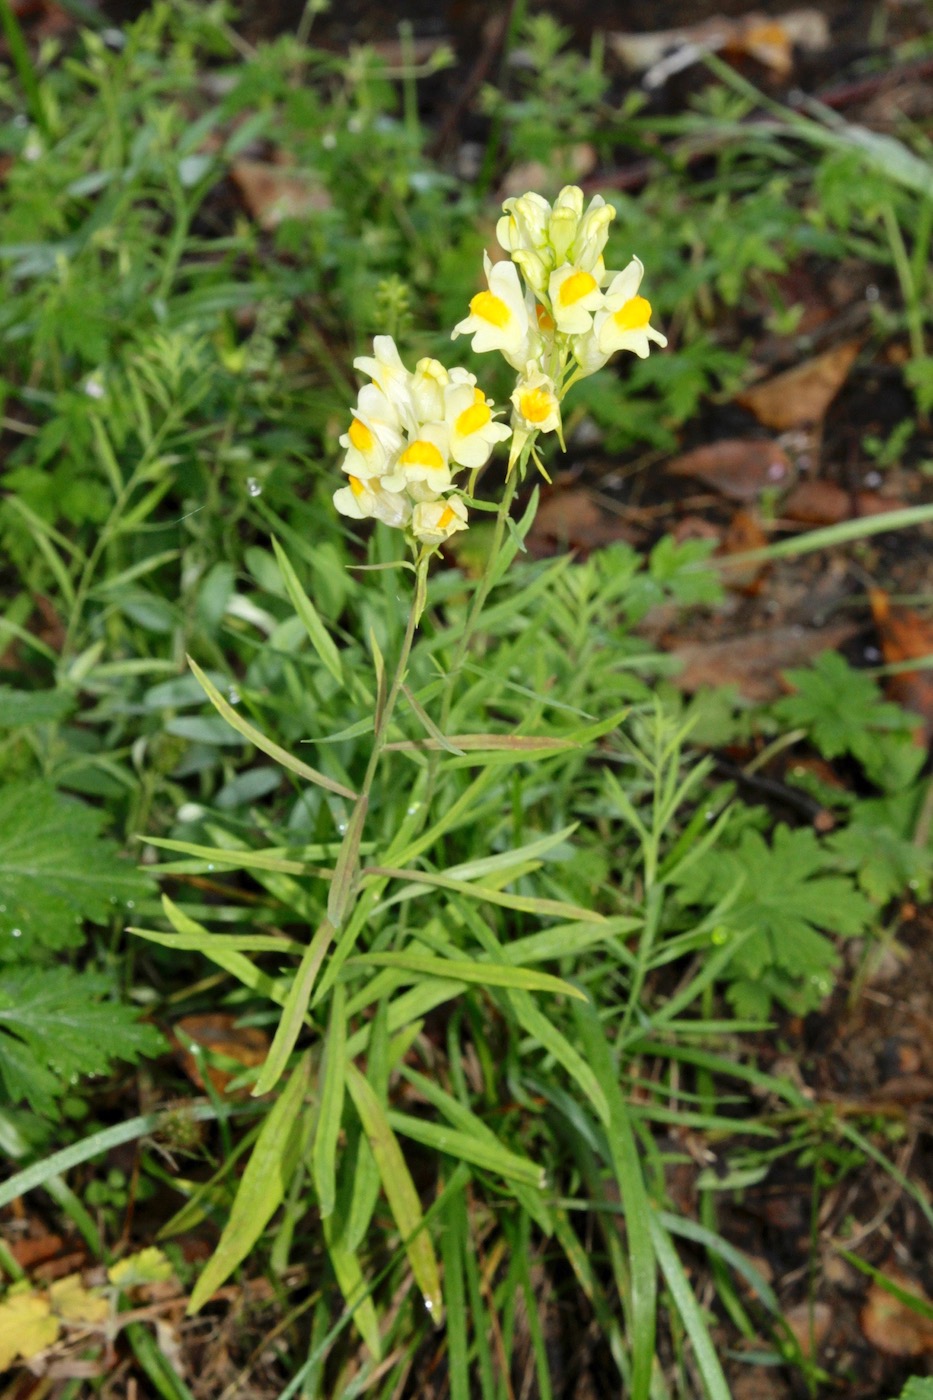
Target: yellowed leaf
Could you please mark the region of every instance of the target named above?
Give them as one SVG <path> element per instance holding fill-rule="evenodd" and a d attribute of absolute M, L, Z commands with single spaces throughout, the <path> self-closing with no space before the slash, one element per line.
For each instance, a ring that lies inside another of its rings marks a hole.
<path fill-rule="evenodd" d="M 109 1314 L 109 1302 L 100 1289 L 83 1287 L 80 1274 L 74 1273 L 52 1283 L 49 1290 L 49 1299 L 52 1310 L 61 1319 L 71 1322 L 96 1323 L 105 1320 Z"/>
<path fill-rule="evenodd" d="M 164 1282 L 172 1278 L 174 1270 L 171 1263 L 162 1250 L 155 1247 L 149 1247 L 120 1261 L 108 1270 L 108 1277 L 111 1283 L 123 1290 L 138 1286 Z"/>
<path fill-rule="evenodd" d="M 6 1370 L 18 1358 L 28 1360 L 53 1344 L 58 1338 L 60 1327 L 59 1319 L 52 1315 L 48 1297 L 31 1290 L 17 1292 L 13 1289 L 0 1306 L 0 1371 Z"/>

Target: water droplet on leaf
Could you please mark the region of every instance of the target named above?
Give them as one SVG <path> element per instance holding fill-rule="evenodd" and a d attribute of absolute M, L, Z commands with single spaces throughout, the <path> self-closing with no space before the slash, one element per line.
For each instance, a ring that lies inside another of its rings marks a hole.
<path fill-rule="evenodd" d="M 247 492 L 249 496 L 254 498 L 259 497 L 262 493 L 262 486 L 258 480 L 252 476 L 247 479 Z"/>

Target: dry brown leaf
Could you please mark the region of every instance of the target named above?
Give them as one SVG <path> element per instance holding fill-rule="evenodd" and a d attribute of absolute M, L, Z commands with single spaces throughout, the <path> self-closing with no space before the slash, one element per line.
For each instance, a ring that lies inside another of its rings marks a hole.
<path fill-rule="evenodd" d="M 807 1301 L 790 1309 L 784 1316 L 784 1320 L 805 1357 L 810 1360 L 815 1360 L 831 1326 L 833 1315 L 829 1306 L 824 1303 L 817 1302 L 812 1307 Z"/>
<path fill-rule="evenodd" d="M 879 589 L 873 589 L 868 596 L 881 643 L 883 657 L 887 664 L 894 664 L 933 656 L 933 621 L 906 607 L 892 607 L 886 593 Z M 922 733 L 926 743 L 933 742 L 933 669 L 900 672 L 885 679 L 885 690 L 889 696 L 922 719 Z"/>
<path fill-rule="evenodd" d="M 234 162 L 230 168 L 230 175 L 240 192 L 247 209 L 263 230 L 274 230 L 284 219 L 304 217 L 311 213 L 329 209 L 333 203 L 329 193 L 309 175 L 288 167 L 268 162 L 243 159 Z"/>
<path fill-rule="evenodd" d="M 769 541 L 754 510 L 738 509 L 729 524 L 721 545 L 717 552 L 718 556 L 740 555 L 763 548 Z M 727 587 L 748 593 L 756 593 L 768 565 L 759 561 L 746 564 L 737 563 L 729 568 L 723 577 Z"/>
<path fill-rule="evenodd" d="M 841 387 L 859 351 L 861 342 L 849 341 L 774 377 L 757 384 L 737 396 L 737 402 L 751 412 L 764 426 L 782 431 L 818 422 L 824 417 L 829 405 Z"/>
<path fill-rule="evenodd" d="M 731 499 L 745 501 L 756 499 L 764 490 L 787 485 L 791 477 L 791 463 L 784 451 L 768 439 L 725 439 L 703 446 L 672 459 L 664 467 L 665 472 L 672 475 L 696 478 Z"/>
<path fill-rule="evenodd" d="M 19 1265 L 25 1270 L 31 1270 L 34 1266 L 57 1256 L 61 1250 L 63 1242 L 62 1237 L 54 1234 L 48 1234 L 35 1237 L 19 1238 L 8 1247 Z"/>
<path fill-rule="evenodd" d="M 933 1319 L 914 1310 L 873 1281 L 860 1316 L 860 1323 L 865 1338 L 880 1351 L 898 1357 L 918 1357 L 933 1351 Z M 922 1300 L 933 1309 L 933 1300 L 928 1299 L 916 1282 L 888 1266 L 884 1272 L 889 1279 L 905 1292 Z"/>
<path fill-rule="evenodd" d="M 593 550 L 620 540 L 632 541 L 632 533 L 621 520 L 603 509 L 591 491 L 581 486 L 565 490 L 555 490 L 547 494 L 542 501 L 527 540 L 528 549 L 532 556 L 539 558 L 552 555 L 556 552 L 571 549 L 587 554 Z"/>
<path fill-rule="evenodd" d="M 902 502 L 871 491 L 848 492 L 837 484 L 822 480 L 810 480 L 798 484 L 785 499 L 781 508 L 782 515 L 791 520 L 811 525 L 831 525 L 848 519 L 877 515 L 902 507 Z"/>
<path fill-rule="evenodd" d="M 225 1013 L 208 1013 L 181 1018 L 175 1025 L 175 1038 L 180 1047 L 180 1058 L 185 1072 L 198 1088 L 204 1089 L 201 1066 L 204 1062 L 187 1048 L 187 1042 L 192 1041 L 203 1049 L 231 1060 L 247 1068 L 257 1067 L 264 1062 L 269 1048 L 269 1040 L 265 1032 L 256 1027 L 238 1027 L 236 1016 Z M 208 1065 L 207 1072 L 214 1087 L 222 1093 L 233 1076 L 231 1072 L 215 1065 Z"/>
<path fill-rule="evenodd" d="M 673 679 L 680 689 L 691 693 L 704 686 L 716 688 L 734 684 L 747 699 L 769 702 L 784 693 L 779 674 L 782 670 L 804 664 L 824 650 L 837 648 L 857 630 L 855 623 L 840 623 L 820 630 L 791 626 L 778 627 L 745 634 L 710 643 L 673 642 L 666 648 L 683 662 L 683 668 Z"/>

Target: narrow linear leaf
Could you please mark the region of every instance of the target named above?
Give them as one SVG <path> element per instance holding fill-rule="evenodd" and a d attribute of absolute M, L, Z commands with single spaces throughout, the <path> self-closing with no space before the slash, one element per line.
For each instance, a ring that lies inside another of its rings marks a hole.
<path fill-rule="evenodd" d="M 381 1359 L 382 1347 L 377 1315 L 356 1253 L 347 1248 L 340 1239 L 334 1238 L 333 1217 L 324 1217 L 323 1224 L 325 1242 L 338 1285 L 360 1335 L 375 1360 Z"/>
<path fill-rule="evenodd" d="M 460 734 L 448 736 L 443 742 L 438 738 L 410 741 L 396 741 L 385 744 L 386 751 L 437 751 L 442 748 L 456 754 L 495 752 L 504 752 L 525 757 L 564 751 L 579 747 L 576 741 L 568 739 L 493 733 L 489 734 Z"/>
<path fill-rule="evenodd" d="M 728 1386 L 700 1307 L 675 1248 L 653 1209 L 649 1209 L 647 1220 L 655 1253 L 686 1332 L 692 1344 L 697 1365 L 704 1382 L 709 1400 L 730 1400 L 731 1392 Z"/>
<path fill-rule="evenodd" d="M 228 1220 L 215 1251 L 195 1285 L 187 1309 L 189 1315 L 196 1313 L 250 1252 L 266 1225 L 284 1199 L 286 1190 L 300 1159 L 305 1128 L 302 1116 L 302 1105 L 310 1080 L 310 1057 L 306 1054 L 299 1062 L 265 1120 L 242 1178 Z"/>
<path fill-rule="evenodd" d="M 443 1304 L 438 1263 L 432 1242 L 424 1226 L 424 1219 L 418 1195 L 400 1147 L 383 1109 L 371 1086 L 352 1063 L 347 1062 L 347 1084 L 377 1164 L 385 1193 L 416 1282 L 422 1293 L 426 1308 L 438 1326 L 443 1318 Z"/>
<path fill-rule="evenodd" d="M 343 671 L 340 654 L 331 636 L 312 603 L 304 591 L 296 573 L 279 541 L 272 535 L 272 545 L 284 586 L 318 656 L 340 686 L 344 683 Z"/>
<path fill-rule="evenodd" d="M 466 983 L 563 994 L 577 999 L 586 1000 L 586 994 L 578 988 L 558 977 L 510 965 L 486 962 L 455 960 L 408 953 L 359 954 L 348 960 L 348 965 L 379 966 L 389 967 L 411 973 L 413 977 L 431 976 L 445 978 L 454 977 Z"/>
<path fill-rule="evenodd" d="M 269 1092 L 278 1081 L 282 1074 L 302 1028 L 317 974 L 335 931 L 329 920 L 324 919 L 306 950 L 286 998 L 281 1019 L 268 1055 L 252 1092 L 257 1097 Z"/>
<path fill-rule="evenodd" d="M 333 872 L 296 860 L 284 858 L 279 847 L 258 851 L 226 849 L 201 845 L 169 838 L 161 838 L 146 836 L 146 844 L 198 858 L 210 864 L 222 865 L 231 869 L 258 869 L 293 875 L 331 878 Z M 319 847 L 310 848 L 323 856 L 326 848 Z"/>
<path fill-rule="evenodd" d="M 305 951 L 304 945 L 287 939 L 268 935 L 236 935 L 211 933 L 205 929 L 202 933 L 192 934 L 169 933 L 130 926 L 127 931 L 157 945 L 182 951 L 195 951 L 209 954 L 214 951 L 255 952 L 279 952 L 294 955 Z"/>
<path fill-rule="evenodd" d="M 619 1087 L 618 1073 L 598 1014 L 590 1004 L 573 1003 L 573 1009 L 587 1058 L 599 1082 L 609 1107 L 608 1137 L 613 1166 L 625 1217 L 629 1259 L 630 1286 L 627 1313 L 627 1327 L 632 1349 L 632 1400 L 646 1400 L 650 1392 L 655 1349 L 657 1285 L 657 1268 L 650 1226 L 651 1210 L 629 1113 Z"/>
<path fill-rule="evenodd" d="M 402 880 L 409 882 L 401 893 L 403 897 L 411 897 L 423 893 L 427 888 L 434 887 L 503 907 L 546 916 L 592 923 L 605 923 L 604 916 L 597 912 L 556 900 L 511 894 L 432 872 L 424 872 L 375 866 L 366 866 L 363 875 Z"/>
<path fill-rule="evenodd" d="M 328 898 L 328 917 L 335 929 L 340 927 L 355 889 L 359 872 L 359 851 L 368 808 L 368 799 L 365 795 L 356 800 L 338 855 Z"/>
<path fill-rule="evenodd" d="M 193 659 L 189 656 L 188 663 L 209 699 L 223 718 L 247 740 L 290 771 L 318 786 L 352 801 L 356 801 L 356 794 L 350 789 L 312 768 L 269 739 L 241 716 L 219 691 Z"/>
<path fill-rule="evenodd" d="M 388 1125 L 398 1133 L 433 1149 L 509 1179 L 540 1189 L 545 1185 L 545 1171 L 529 1160 L 508 1151 L 497 1142 L 493 1143 L 461 1130 L 390 1110 L 387 1115 Z"/>
<path fill-rule="evenodd" d="M 401 689 L 412 710 L 429 736 L 429 741 L 434 749 L 441 749 L 457 756 L 462 756 L 464 751 L 451 740 L 445 737 L 406 684 L 402 684 Z"/>
<path fill-rule="evenodd" d="M 331 1007 L 331 1013 L 323 1057 L 320 1106 L 312 1152 L 312 1169 L 321 1215 L 324 1220 L 333 1213 L 336 1199 L 336 1158 L 344 1101 L 346 1049 L 346 1028 L 345 989 L 342 982 L 335 986 Z"/>

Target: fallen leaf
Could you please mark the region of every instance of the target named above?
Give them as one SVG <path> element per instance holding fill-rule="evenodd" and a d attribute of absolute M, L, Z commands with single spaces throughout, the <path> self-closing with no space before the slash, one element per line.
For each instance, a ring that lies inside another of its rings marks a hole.
<path fill-rule="evenodd" d="M 203 1089 L 202 1067 L 205 1058 L 193 1054 L 186 1043 L 193 1042 L 203 1050 L 222 1056 L 247 1068 L 259 1066 L 265 1061 L 269 1047 L 269 1039 L 265 1032 L 256 1027 L 238 1027 L 236 1016 L 226 1013 L 207 1013 L 184 1017 L 176 1023 L 174 1030 L 184 1071 L 198 1088 Z M 233 1076 L 232 1071 L 208 1063 L 207 1072 L 213 1086 L 222 1094 Z"/>
<path fill-rule="evenodd" d="M 701 447 L 671 459 L 664 467 L 666 474 L 696 478 L 733 500 L 747 501 L 756 499 L 763 491 L 788 484 L 792 470 L 790 460 L 782 449 L 767 439 L 725 439 Z"/>
<path fill-rule="evenodd" d="M 824 417 L 829 405 L 841 387 L 860 349 L 861 341 L 849 341 L 774 377 L 754 385 L 737 396 L 737 402 L 751 412 L 765 426 L 781 431 L 820 421 Z"/>
<path fill-rule="evenodd" d="M 168 1281 L 173 1275 L 174 1271 L 172 1263 L 158 1247 L 149 1247 L 137 1253 L 126 1257 L 108 1269 L 108 1278 L 110 1282 L 124 1291 L 134 1287 Z"/>
<path fill-rule="evenodd" d="M 784 1320 L 805 1358 L 815 1360 L 829 1331 L 833 1316 L 829 1305 L 818 1302 L 811 1306 L 807 1301 L 790 1309 L 784 1316 Z"/>
<path fill-rule="evenodd" d="M 10 1245 L 10 1250 L 17 1262 L 25 1270 L 31 1270 L 35 1265 L 56 1257 L 61 1249 L 63 1242 L 62 1237 L 54 1234 L 41 1235 L 43 1236 L 21 1238 Z"/>
<path fill-rule="evenodd" d="M 767 546 L 768 539 L 757 516 L 753 511 L 741 509 L 734 513 L 718 551 L 718 556 L 740 555 Z M 728 569 L 724 581 L 729 588 L 750 594 L 758 591 L 761 580 L 767 568 L 767 563 L 754 562 L 746 564 L 736 563 Z"/>
<path fill-rule="evenodd" d="M 59 1319 L 52 1315 L 48 1298 L 33 1291 L 26 1285 L 24 1291 L 17 1292 L 15 1284 L 0 1307 L 0 1371 L 7 1370 L 16 1358 L 29 1359 L 53 1344 L 58 1338 L 60 1327 Z"/>
<path fill-rule="evenodd" d="M 542 558 L 569 549 L 586 554 L 595 549 L 620 540 L 632 541 L 632 533 L 620 519 L 602 508 L 594 494 L 583 486 L 550 492 L 543 498 L 527 540 L 528 550 L 533 557 Z"/>
<path fill-rule="evenodd" d="M 802 523 L 816 525 L 831 525 L 849 519 L 877 515 L 902 507 L 902 502 L 871 491 L 849 492 L 835 483 L 816 479 L 799 483 L 782 502 L 781 512 L 784 517 Z"/>
<path fill-rule="evenodd" d="M 837 648 L 857 630 L 856 624 L 848 622 L 821 629 L 786 626 L 760 630 L 710 643 L 696 643 L 673 640 L 665 648 L 683 663 L 681 671 L 672 679 L 681 690 L 692 693 L 704 686 L 715 688 L 734 684 L 745 698 L 758 701 L 774 700 L 784 693 L 780 678 L 781 670 L 804 664 L 824 650 Z"/>
<path fill-rule="evenodd" d="M 330 209 L 332 202 L 329 193 L 308 174 L 276 163 L 242 159 L 231 164 L 230 175 L 240 192 L 247 209 L 265 231 L 273 230 L 287 218 L 303 218 L 311 213 Z"/>
<path fill-rule="evenodd" d="M 933 621 L 906 607 L 892 607 L 886 593 L 879 589 L 871 589 L 869 596 L 873 617 L 878 631 L 885 663 L 892 664 L 933 657 Z M 933 742 L 933 669 L 902 671 L 885 679 L 885 692 L 905 708 L 920 716 L 923 722 L 919 731 L 926 743 Z"/>
<path fill-rule="evenodd" d="M 880 1351 L 896 1357 L 918 1357 L 933 1351 L 933 1316 L 925 1316 L 897 1298 L 877 1283 L 873 1281 L 860 1316 L 860 1324 L 866 1339 Z M 901 1290 L 920 1300 L 933 1310 L 933 1303 L 914 1280 L 889 1267 L 884 1274 Z"/>
<path fill-rule="evenodd" d="M 110 1308 L 107 1298 L 99 1289 L 83 1287 L 80 1274 L 75 1273 L 52 1283 L 49 1290 L 49 1300 L 52 1311 L 61 1319 L 70 1322 L 95 1323 L 103 1321 L 109 1316 Z"/>

